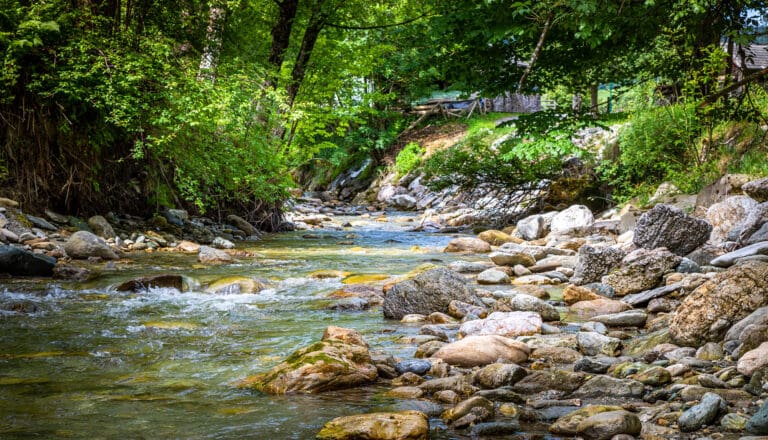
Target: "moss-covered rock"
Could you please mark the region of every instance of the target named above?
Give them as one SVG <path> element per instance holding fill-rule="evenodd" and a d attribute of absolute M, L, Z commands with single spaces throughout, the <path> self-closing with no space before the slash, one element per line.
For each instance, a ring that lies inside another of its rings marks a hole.
<path fill-rule="evenodd" d="M 429 431 L 428 415 L 418 411 L 404 411 L 402 412 L 386 412 L 354 415 L 336 418 L 325 424 L 316 437 L 317 440 L 427 440 Z"/>

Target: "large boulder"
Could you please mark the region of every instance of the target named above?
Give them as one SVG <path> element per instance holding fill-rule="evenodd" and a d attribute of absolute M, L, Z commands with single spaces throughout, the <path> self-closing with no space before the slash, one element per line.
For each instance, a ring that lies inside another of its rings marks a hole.
<path fill-rule="evenodd" d="M 577 264 L 570 282 L 575 285 L 582 285 L 600 281 L 602 277 L 606 275 L 619 266 L 626 253 L 620 249 L 611 246 L 605 247 L 595 247 L 588 245 L 584 245 L 579 248 Z"/>
<path fill-rule="evenodd" d="M 250 223 L 246 220 L 236 215 L 227 215 L 227 221 L 231 222 L 233 225 L 245 233 L 248 237 L 255 236 L 259 237 L 259 231 Z"/>
<path fill-rule="evenodd" d="M 752 198 L 745 196 L 731 196 L 721 202 L 714 204 L 707 210 L 705 218 L 713 227 L 710 237 L 710 241 L 714 243 L 721 243 L 727 240 L 729 231 L 735 226 L 744 220 L 749 212 L 757 206 L 757 202 Z"/>
<path fill-rule="evenodd" d="M 581 422 L 597 414 L 622 410 L 623 409 L 619 406 L 589 405 L 571 412 L 557 419 L 553 424 L 549 426 L 549 432 L 560 435 L 573 436 L 578 433 L 577 428 Z"/>
<path fill-rule="evenodd" d="M 576 432 L 585 439 L 596 440 L 608 440 L 626 435 L 633 438 L 641 433 L 642 425 L 639 416 L 624 410 L 599 413 L 580 422 L 576 428 Z"/>
<path fill-rule="evenodd" d="M 451 365 L 468 368 L 493 364 L 499 360 L 518 364 L 526 361 L 531 350 L 526 344 L 507 337 L 496 335 L 473 335 L 443 346 L 430 357 L 440 359 Z"/>
<path fill-rule="evenodd" d="M 102 216 L 97 216 L 92 217 L 88 219 L 88 224 L 92 231 L 97 235 L 105 239 L 114 238 L 117 236 L 113 228 L 109 222 Z"/>
<path fill-rule="evenodd" d="M 404 411 L 400 412 L 386 412 L 363 414 L 340 417 L 334 419 L 326 423 L 316 437 L 317 440 L 427 440 L 429 436 L 429 426 L 428 417 L 425 413 L 417 411 Z"/>
<path fill-rule="evenodd" d="M 323 340 L 295 352 L 268 372 L 259 374 L 246 378 L 239 384 L 243 387 L 251 388 L 270 394 L 303 393 L 315 393 L 354 387 L 375 381 L 378 377 L 377 368 L 373 363 L 367 346 L 359 335 L 352 337 L 349 333 L 357 333 L 352 330 L 341 332 L 339 328 L 328 329 Z M 343 334 L 344 338 L 338 338 L 338 334 Z"/>
<path fill-rule="evenodd" d="M 768 177 L 760 179 L 756 180 L 746 183 L 742 187 L 743 192 L 759 202 L 764 202 L 768 201 Z"/>
<path fill-rule="evenodd" d="M 459 329 L 459 335 L 498 335 L 511 337 L 531 335 L 541 333 L 542 319 L 538 313 L 521 311 L 514 312 L 493 312 L 484 319 L 473 320 L 464 322 Z"/>
<path fill-rule="evenodd" d="M 602 282 L 612 287 L 618 297 L 654 288 L 661 282 L 664 275 L 674 271 L 682 259 L 664 248 L 655 249 L 637 249 L 623 258 L 620 268 L 602 278 Z"/>
<path fill-rule="evenodd" d="M 6 273 L 15 276 L 41 276 L 48 277 L 53 275 L 53 270 L 56 263 L 56 259 L 51 257 L 35 254 L 12 246 L 4 245 L 0 245 L 0 273 Z"/>
<path fill-rule="evenodd" d="M 768 341 L 764 342 L 758 347 L 744 354 L 739 360 L 737 366 L 737 370 L 744 375 L 750 377 L 758 370 L 768 367 Z"/>
<path fill-rule="evenodd" d="M 706 342 L 719 342 L 730 327 L 760 307 L 768 305 L 768 263 L 759 261 L 747 261 L 732 267 L 724 272 L 718 274 L 697 288 L 685 298 L 672 316 L 669 329 L 671 338 L 676 344 L 697 347 Z"/>
<path fill-rule="evenodd" d="M 103 239 L 92 233 L 87 231 L 78 231 L 71 235 L 65 244 L 64 249 L 68 256 L 75 259 L 86 259 L 92 257 L 98 257 L 107 260 L 115 260 L 119 258 L 117 255 Z"/>
<path fill-rule="evenodd" d="M 748 212 L 745 218 L 730 231 L 727 238 L 730 241 L 735 241 L 742 245 L 750 245 L 764 241 L 768 241 L 768 201 L 757 205 Z"/>
<path fill-rule="evenodd" d="M 474 293 L 469 287 L 468 283 L 464 277 L 457 273 L 445 268 L 436 268 L 422 273 L 409 280 L 394 284 L 386 293 L 383 304 L 383 311 L 385 318 L 401 320 L 406 314 L 417 314 L 428 315 L 434 312 L 448 313 L 450 302 L 454 300 L 472 304 L 480 304 Z"/>
<path fill-rule="evenodd" d="M 522 238 L 529 241 L 536 240 L 545 236 L 548 231 L 548 225 L 545 217 L 541 215 L 533 215 L 519 220 L 516 226 L 517 234 Z"/>
<path fill-rule="evenodd" d="M 456 253 L 460 252 L 465 253 L 487 253 L 491 252 L 491 244 L 477 238 L 469 237 L 461 237 L 451 240 L 444 250 L 444 252 L 449 253 Z"/>
<path fill-rule="evenodd" d="M 709 238 L 713 227 L 706 221 L 688 215 L 678 208 L 670 205 L 659 204 L 641 216 L 638 221 L 634 235 L 633 242 L 636 246 L 647 249 L 652 249 L 664 247 L 676 255 L 686 255 L 705 243 Z"/>
<path fill-rule="evenodd" d="M 593 225 L 594 221 L 594 217 L 591 211 L 586 206 L 580 205 L 574 205 L 558 213 L 552 217 L 550 228 L 551 233 L 556 234 L 566 234 L 575 231 L 580 231 L 585 230 Z"/>

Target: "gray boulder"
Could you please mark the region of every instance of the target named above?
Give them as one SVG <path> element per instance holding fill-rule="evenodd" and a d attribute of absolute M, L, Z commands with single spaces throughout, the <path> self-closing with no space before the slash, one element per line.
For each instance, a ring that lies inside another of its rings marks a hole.
<path fill-rule="evenodd" d="M 714 243 L 721 243 L 727 239 L 729 231 L 735 226 L 744 220 L 749 212 L 759 204 L 753 199 L 746 196 L 731 196 L 721 202 L 714 204 L 707 210 L 705 218 L 714 227 L 709 240 Z"/>
<path fill-rule="evenodd" d="M 0 245 L 0 273 L 6 273 L 15 276 L 43 276 L 47 277 L 53 275 L 53 269 L 56 263 L 56 259 L 47 256 L 35 254 L 12 246 L 4 245 Z"/>
<path fill-rule="evenodd" d="M 88 219 L 88 224 L 92 231 L 97 235 L 105 239 L 114 238 L 117 236 L 113 228 L 109 222 L 102 216 L 94 216 Z"/>
<path fill-rule="evenodd" d="M 742 190 L 748 195 L 759 202 L 764 202 L 768 201 L 768 177 L 767 177 L 753 181 L 747 183 L 742 186 Z"/>
<path fill-rule="evenodd" d="M 749 211 L 743 221 L 736 225 L 728 234 L 727 240 L 736 242 L 740 245 L 749 245 L 763 241 L 768 241 L 768 201 L 757 205 Z"/>
<path fill-rule="evenodd" d="M 608 274 L 619 265 L 626 254 L 624 251 L 614 247 L 596 247 L 589 245 L 584 245 L 579 248 L 578 255 L 578 261 L 574 270 L 574 274 L 570 281 L 572 284 L 579 285 L 587 284 L 600 281 L 602 277 Z"/>
<path fill-rule="evenodd" d="M 727 409 L 727 404 L 720 396 L 714 393 L 706 393 L 702 398 L 699 404 L 695 405 L 684 412 L 678 419 L 678 425 L 681 431 L 686 432 L 690 432 L 695 431 L 705 426 L 713 423 L 716 419 L 719 411 Z"/>
<path fill-rule="evenodd" d="M 712 231 L 712 226 L 704 220 L 698 219 L 688 215 L 678 208 L 670 205 L 659 204 L 641 216 L 638 221 L 635 231 L 633 242 L 636 246 L 647 249 L 652 249 L 664 247 L 676 255 L 686 255 L 705 243 L 709 238 Z"/>
<path fill-rule="evenodd" d="M 63 247 L 68 256 L 77 259 L 86 259 L 92 257 L 99 257 L 108 260 L 115 260 L 119 258 L 117 255 L 103 239 L 90 232 L 81 230 L 72 234 Z"/>
<path fill-rule="evenodd" d="M 434 312 L 448 313 L 450 302 L 454 300 L 472 304 L 481 304 L 463 276 L 445 268 L 438 268 L 421 273 L 412 279 L 397 283 L 389 289 L 385 295 L 383 306 L 383 311 L 385 318 L 394 319 L 399 319 L 408 314 L 419 314 L 428 315 Z"/>
<path fill-rule="evenodd" d="M 388 199 L 388 203 L 392 206 L 401 209 L 406 210 L 410 210 L 415 208 L 417 203 L 416 199 L 410 195 L 404 194 L 395 195 Z"/>
<path fill-rule="evenodd" d="M 768 401 L 766 401 L 761 407 L 749 420 L 746 426 L 747 433 L 758 435 L 768 435 Z"/>
<path fill-rule="evenodd" d="M 556 234 L 566 234 L 575 231 L 585 230 L 593 225 L 594 221 L 594 217 L 591 211 L 586 206 L 580 205 L 574 205 L 558 213 L 552 217 L 550 228 L 551 233 Z"/>
<path fill-rule="evenodd" d="M 529 241 L 538 239 L 544 237 L 548 231 L 547 223 L 543 215 L 532 215 L 517 222 L 517 233 L 522 238 Z"/>
<path fill-rule="evenodd" d="M 710 265 L 721 267 L 729 267 L 736 263 L 740 259 L 750 257 L 756 255 L 768 255 L 768 241 L 761 242 L 758 242 L 733 251 L 719 256 L 711 260 Z"/>
<path fill-rule="evenodd" d="M 664 248 L 650 249 L 637 249 L 626 256 L 622 261 L 621 267 L 608 275 L 603 277 L 602 282 L 611 286 L 615 291 L 616 295 L 621 296 L 640 292 L 654 288 L 660 284 L 664 275 L 673 271 L 679 264 L 682 259 Z"/>
<path fill-rule="evenodd" d="M 759 308 L 743 319 L 739 321 L 730 328 L 726 334 L 724 339 L 725 341 L 732 340 L 737 340 L 741 341 L 741 337 L 742 333 L 748 326 L 753 325 L 759 326 L 764 325 L 768 325 L 768 306 Z"/>

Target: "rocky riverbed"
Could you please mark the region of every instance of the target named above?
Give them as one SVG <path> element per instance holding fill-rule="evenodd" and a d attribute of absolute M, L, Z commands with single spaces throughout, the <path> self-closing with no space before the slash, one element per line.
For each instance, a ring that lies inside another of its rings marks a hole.
<path fill-rule="evenodd" d="M 117 304 L 143 299 L 160 289 L 176 297 L 208 291 L 218 303 L 227 303 L 235 292 L 247 303 L 274 312 L 282 305 L 260 301 L 293 283 L 290 275 L 324 285 L 322 297 L 289 302 L 292 319 L 312 315 L 312 324 L 296 330 L 273 358 L 244 368 L 246 353 L 230 358 L 214 341 L 209 346 L 225 384 L 231 406 L 253 409 L 248 398 L 269 406 L 292 402 L 299 412 L 305 404 L 312 421 L 252 411 L 252 418 L 270 421 L 257 427 L 255 434 L 283 438 L 495 438 L 680 439 L 689 438 L 754 439 L 768 435 L 768 213 L 764 180 L 743 185 L 743 196 L 727 190 L 691 215 L 671 199 L 650 209 L 614 211 L 597 216 L 582 206 L 524 218 L 513 229 L 485 231 L 474 237 L 416 233 L 420 219 L 345 207 L 311 208 L 309 203 L 290 218 L 302 231 L 290 233 L 307 246 L 332 238 L 319 252 L 302 256 L 313 263 L 283 272 L 287 262 L 262 244 L 233 246 L 245 232 L 237 227 L 208 227 L 210 234 L 234 244 L 230 250 L 182 242 L 185 228 L 144 249 L 131 248 L 139 237 L 102 239 L 58 229 L 47 236 L 54 247 L 38 253 L 56 253 L 58 233 L 67 263 L 92 275 L 66 270 L 99 285 L 107 265 L 130 265 L 126 260 L 164 254 L 163 248 L 195 251 L 183 260 L 236 279 L 194 279 L 178 270 L 159 279 L 154 272 L 115 277 L 109 288 L 97 287 L 90 295 L 124 296 Z M 246 317 L 209 319 L 187 326 L 184 306 L 180 308 L 178 325 L 143 323 L 143 327 L 195 333 L 213 328 L 222 319 L 230 346 L 241 348 L 236 329 L 255 319 L 251 311 L 241 311 Z M 3 305 L 8 311 L 3 331 L 7 336 L 36 321 L 36 303 L 7 290 Z M 92 244 L 89 264 L 78 264 L 69 250 L 79 234 Z M 18 353 L 4 353 L 0 361 L 20 369 Z M 31 387 L 19 373 L 6 379 L 12 387 Z M 28 248 L 12 250 L 32 255 L 37 244 L 18 238 Z M 258 351 L 261 338 L 249 338 L 248 342 Z M 247 414 L 238 414 L 238 424 L 248 420 Z M 60 273 L 61 261 L 50 269 Z M 183 353 L 184 343 L 172 346 Z M 176 394 L 163 394 L 178 403 Z M 146 311 L 161 313 L 158 306 Z"/>

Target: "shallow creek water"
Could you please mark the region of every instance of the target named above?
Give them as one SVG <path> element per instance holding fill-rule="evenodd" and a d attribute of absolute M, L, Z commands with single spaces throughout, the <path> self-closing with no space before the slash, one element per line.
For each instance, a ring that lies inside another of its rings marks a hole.
<path fill-rule="evenodd" d="M 302 232 L 282 234 L 238 246 L 262 256 L 241 259 L 237 264 L 214 267 L 199 266 L 194 255 L 163 253 L 130 255 L 131 263 L 108 263 L 97 280 L 81 284 L 0 280 L 0 303 L 33 302 L 39 310 L 31 314 L 4 312 L 0 317 L 0 438 L 268 438 L 272 440 L 313 438 L 323 423 L 337 416 L 391 408 L 398 402 L 383 396 L 384 388 L 373 387 L 316 395 L 267 396 L 232 386 L 241 378 L 270 369 L 293 351 L 319 339 L 328 324 L 360 330 L 373 349 L 409 359 L 416 347 L 396 342 L 401 336 L 417 333 L 418 328 L 383 319 L 380 308 L 362 312 L 336 312 L 327 309 L 327 294 L 341 287 L 341 278 L 314 280 L 307 276 L 317 269 L 337 269 L 359 274 L 404 274 L 424 263 L 446 264 L 462 257 L 440 252 L 453 236 L 405 232 L 413 225 L 406 216 L 392 216 L 387 223 L 370 221 L 351 229 L 314 231 L 318 239 L 305 239 Z M 113 285 L 125 280 L 160 273 L 177 273 L 187 277 L 192 290 L 154 289 L 140 294 L 116 292 Z M 207 294 L 200 286 L 230 274 L 268 279 L 271 287 L 257 294 Z"/>

